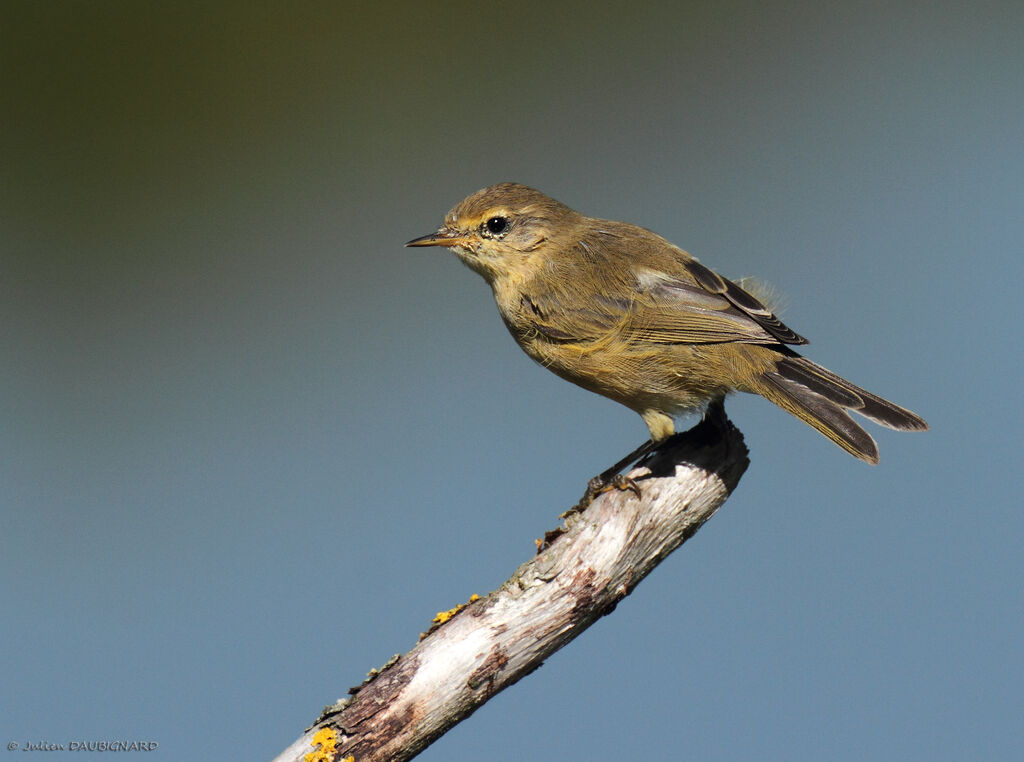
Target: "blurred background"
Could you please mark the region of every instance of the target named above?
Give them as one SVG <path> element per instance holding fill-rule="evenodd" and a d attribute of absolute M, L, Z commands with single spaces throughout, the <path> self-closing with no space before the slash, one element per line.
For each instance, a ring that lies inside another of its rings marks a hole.
<path fill-rule="evenodd" d="M 751 467 L 721 512 L 609 616 L 423 753 L 422 760 L 763 759 L 1011 759 L 1024 755 L 1024 570 L 1018 448 L 1021 442 L 1021 242 L 1024 237 L 1024 5 L 1018 2 L 894 3 L 373 3 L 273 4 L 5 3 L 0 31 L 0 526 L 0 740 L 17 744 L 121 739 L 158 741 L 154 759 L 271 759 L 368 670 L 411 647 L 436 612 L 501 585 L 595 474 L 645 438 L 636 414 L 565 383 L 528 360 L 505 332 L 485 283 L 444 250 L 405 250 L 404 241 L 434 230 L 450 207 L 476 189 L 505 179 L 528 183 L 582 211 L 651 227 L 729 277 L 759 276 L 785 296 L 784 320 L 811 340 L 811 358 L 926 417 L 934 430 L 913 436 L 872 427 L 883 463 L 869 468 L 760 398 L 733 398 L 727 408 L 751 447 Z"/>

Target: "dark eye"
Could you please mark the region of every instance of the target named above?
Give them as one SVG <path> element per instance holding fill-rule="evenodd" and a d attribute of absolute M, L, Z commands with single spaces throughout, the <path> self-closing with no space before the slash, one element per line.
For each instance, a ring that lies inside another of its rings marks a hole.
<path fill-rule="evenodd" d="M 500 235 L 506 231 L 508 227 L 508 219 L 501 216 L 496 216 L 488 219 L 485 223 L 485 227 L 490 234 L 495 236 Z"/>

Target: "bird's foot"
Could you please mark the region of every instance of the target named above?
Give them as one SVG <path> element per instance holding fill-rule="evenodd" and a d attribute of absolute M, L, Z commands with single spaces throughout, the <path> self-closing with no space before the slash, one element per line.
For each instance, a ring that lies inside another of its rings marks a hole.
<path fill-rule="evenodd" d="M 641 497 L 641 491 L 639 486 L 635 480 L 622 474 L 617 474 L 606 484 L 598 490 L 598 494 L 613 490 L 627 491 L 632 491 L 638 498 Z"/>
<path fill-rule="evenodd" d="M 619 473 L 610 475 L 606 474 L 598 475 L 589 480 L 586 490 L 579 502 L 559 517 L 564 518 L 575 513 L 582 512 L 599 495 L 613 490 L 632 491 L 638 498 L 642 495 L 640 487 L 634 479 Z"/>

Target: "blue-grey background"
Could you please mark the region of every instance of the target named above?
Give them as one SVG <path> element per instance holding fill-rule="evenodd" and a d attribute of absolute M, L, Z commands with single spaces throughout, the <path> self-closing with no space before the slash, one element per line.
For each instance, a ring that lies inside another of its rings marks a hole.
<path fill-rule="evenodd" d="M 1009 759 L 1024 755 L 1021 445 L 1021 242 L 1024 237 L 1024 4 L 1006 3 L 409 3 L 267 4 L 9 3 L 0 26 L 0 642 L 0 741 L 157 740 L 156 760 L 270 759 L 367 670 L 410 648 L 436 612 L 500 585 L 597 472 L 647 435 L 638 416 L 535 367 L 505 333 L 485 284 L 444 250 L 404 250 L 402 242 L 435 229 L 447 209 L 473 190 L 504 179 L 529 183 L 589 214 L 628 220 L 658 231 L 728 276 L 758 275 L 785 295 L 785 320 L 812 341 L 807 354 L 843 375 L 926 416 L 934 430 L 909 436 L 875 428 L 883 463 L 871 469 L 761 399 L 733 399 L 727 407 L 751 448 L 752 465 L 724 509 L 607 618 L 423 753 L 422 760 L 767 759 Z"/>

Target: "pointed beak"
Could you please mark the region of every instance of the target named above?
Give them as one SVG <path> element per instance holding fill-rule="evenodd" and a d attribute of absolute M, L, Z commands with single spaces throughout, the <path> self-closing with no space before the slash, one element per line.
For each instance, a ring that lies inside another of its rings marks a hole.
<path fill-rule="evenodd" d="M 404 245 L 407 247 L 416 247 L 439 246 L 449 247 L 457 245 L 464 240 L 457 232 L 442 228 L 438 232 L 422 236 L 409 241 Z"/>

